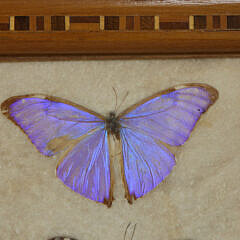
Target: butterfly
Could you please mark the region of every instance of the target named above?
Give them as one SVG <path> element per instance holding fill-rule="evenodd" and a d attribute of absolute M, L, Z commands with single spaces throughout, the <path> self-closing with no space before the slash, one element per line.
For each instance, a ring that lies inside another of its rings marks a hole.
<path fill-rule="evenodd" d="M 125 196 L 130 203 L 146 194 L 159 185 L 171 172 L 175 164 L 174 154 L 170 150 L 170 146 L 180 146 L 184 144 L 200 117 L 218 98 L 218 90 L 206 84 L 196 84 L 192 83 L 173 87 L 155 94 L 130 107 L 118 115 L 114 112 L 110 112 L 107 117 L 64 99 L 47 95 L 35 94 L 11 97 L 1 104 L 1 109 L 3 114 L 21 128 L 35 146 L 39 152 L 47 156 L 51 156 L 61 153 L 56 170 L 56 175 L 67 186 L 77 193 L 89 199 L 103 203 L 110 207 L 113 200 L 113 190 L 112 161 L 109 151 L 109 138 L 111 134 L 120 143 L 122 148 L 121 153 L 121 163 L 122 175 L 125 191 Z"/>

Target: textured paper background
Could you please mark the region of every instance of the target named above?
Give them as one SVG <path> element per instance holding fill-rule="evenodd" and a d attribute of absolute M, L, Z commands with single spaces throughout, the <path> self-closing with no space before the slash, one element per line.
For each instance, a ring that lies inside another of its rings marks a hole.
<path fill-rule="evenodd" d="M 49 237 L 62 234 L 74 236 L 79 240 L 122 240 L 124 231 L 129 222 L 137 223 L 137 227 L 134 240 L 217 240 L 221 239 L 238 240 L 240 235 L 240 191 L 239 187 L 240 177 L 240 161 L 239 156 L 240 148 L 240 59 L 205 59 L 201 60 L 165 60 L 143 61 L 94 61 L 39 63 L 0 63 L 0 102 L 11 96 L 32 93 L 43 93 L 61 97 L 83 105 L 95 111 L 105 114 L 114 109 L 114 95 L 112 87 L 117 89 L 120 101 L 128 90 L 130 93 L 123 105 L 122 110 L 132 104 L 156 92 L 178 84 L 195 82 L 208 83 L 219 90 L 220 98 L 209 110 L 198 123 L 189 140 L 177 152 L 177 164 L 173 171 L 166 181 L 149 194 L 129 205 L 123 195 L 122 183 L 116 179 L 115 201 L 110 209 L 105 206 L 86 199 L 68 189 L 55 176 L 56 159 L 42 156 L 19 129 L 1 114 L 0 123 L 0 239 L 45 240 Z"/>

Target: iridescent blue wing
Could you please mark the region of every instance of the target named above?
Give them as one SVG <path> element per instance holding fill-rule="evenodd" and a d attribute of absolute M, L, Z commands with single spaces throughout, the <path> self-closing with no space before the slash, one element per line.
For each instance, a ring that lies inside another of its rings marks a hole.
<path fill-rule="evenodd" d="M 183 144 L 189 137 L 193 128 L 200 117 L 218 98 L 218 94 L 217 90 L 208 85 L 202 84 L 188 84 L 180 86 L 174 87 L 159 93 L 131 107 L 118 116 L 122 127 L 121 132 L 121 137 L 123 152 L 123 174 L 126 187 L 127 198 L 131 202 L 133 197 L 137 198 L 142 196 L 154 188 L 170 173 L 174 163 L 174 157 L 163 144 L 167 144 L 173 146 L 178 146 Z"/>
<path fill-rule="evenodd" d="M 104 128 L 104 117 L 85 108 L 69 101 L 54 97 L 42 95 L 25 95 L 23 96 L 11 97 L 1 104 L 1 109 L 4 114 L 24 131 L 39 151 L 44 155 L 51 156 L 60 152 L 63 154 L 57 170 L 57 176 L 68 186 L 76 192 L 81 194 L 88 198 L 101 202 L 105 201 L 109 206 L 112 201 L 111 196 L 110 165 L 106 135 Z"/>
<path fill-rule="evenodd" d="M 103 126 L 104 122 L 103 117 L 97 113 L 91 112 L 87 109 L 81 106 L 59 98 L 42 95 L 26 95 L 22 96 L 11 97 L 1 104 L 2 113 L 5 115 L 22 129 L 27 135 L 39 151 L 44 155 L 51 156 L 57 153 L 58 151 L 63 149 L 72 140 L 78 138 L 92 130 Z"/>
<path fill-rule="evenodd" d="M 132 202 L 132 196 L 136 199 L 144 195 L 150 191 L 154 188 L 167 176 L 168 176 L 172 169 L 175 164 L 175 160 L 174 156 L 168 149 L 151 137 L 138 131 L 133 130 L 130 128 L 123 128 L 120 133 L 122 145 L 123 164 L 124 172 L 124 182 L 126 193 L 126 197 L 131 204 Z"/>
<path fill-rule="evenodd" d="M 107 139 L 107 133 L 104 129 L 100 129 L 85 137 L 83 140 L 79 141 L 75 144 L 73 144 L 60 160 L 56 172 L 57 176 L 69 187 L 74 191 L 92 200 L 104 203 L 110 207 L 113 199 L 112 195 L 111 186 L 110 160 Z"/>

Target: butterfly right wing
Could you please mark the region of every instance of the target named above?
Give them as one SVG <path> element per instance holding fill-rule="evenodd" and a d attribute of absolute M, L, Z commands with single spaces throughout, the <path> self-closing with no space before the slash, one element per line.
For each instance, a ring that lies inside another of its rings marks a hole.
<path fill-rule="evenodd" d="M 175 163 L 173 154 L 163 145 L 179 146 L 183 145 L 190 135 L 192 130 L 203 113 L 217 100 L 218 96 L 217 90 L 210 86 L 205 84 L 186 84 L 181 86 L 177 86 L 158 93 L 142 101 L 126 110 L 118 116 L 122 127 L 120 135 L 121 136 L 123 156 L 122 169 L 123 180 L 125 185 L 126 196 L 131 203 L 132 197 L 137 198 L 141 197 L 154 188 L 170 173 Z"/>
<path fill-rule="evenodd" d="M 59 165 L 57 166 L 56 173 L 57 175 L 63 182 L 66 185 L 74 191 L 89 199 L 106 204 L 109 208 L 111 206 L 113 199 L 112 191 L 111 170 L 109 153 L 108 144 L 107 133 L 104 129 L 100 129 L 90 134 L 80 141 L 72 146 L 64 155 L 61 159 Z"/>

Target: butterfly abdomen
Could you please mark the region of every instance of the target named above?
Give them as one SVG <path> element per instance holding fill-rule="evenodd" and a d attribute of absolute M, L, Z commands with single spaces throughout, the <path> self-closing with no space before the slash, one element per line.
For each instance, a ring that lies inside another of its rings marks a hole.
<path fill-rule="evenodd" d="M 105 127 L 108 133 L 112 134 L 113 135 L 119 140 L 120 138 L 120 130 L 121 126 L 117 117 L 116 116 L 115 112 L 110 112 L 108 117 L 106 118 L 105 123 Z"/>

